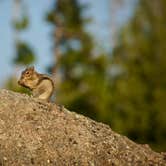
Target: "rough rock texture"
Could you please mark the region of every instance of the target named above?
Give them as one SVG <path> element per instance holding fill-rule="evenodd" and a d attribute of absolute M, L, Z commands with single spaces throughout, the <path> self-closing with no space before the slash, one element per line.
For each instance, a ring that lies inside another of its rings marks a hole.
<path fill-rule="evenodd" d="M 40 101 L 32 98 L 26 95 L 4 90 L 0 90 L 0 165 L 18 166 L 22 165 L 27 166 L 36 165 L 44 166 L 48 165 L 61 166 L 65 165 L 70 166 L 76 165 L 79 166 L 105 166 L 109 165 L 116 166 L 139 166 L 166 165 L 166 157 L 164 153 L 160 154 L 153 151 L 146 145 L 139 145 L 131 141 L 127 138 L 112 131 L 110 127 L 101 123 L 98 123 L 90 119 L 64 109 L 60 110 L 58 106 Z"/>

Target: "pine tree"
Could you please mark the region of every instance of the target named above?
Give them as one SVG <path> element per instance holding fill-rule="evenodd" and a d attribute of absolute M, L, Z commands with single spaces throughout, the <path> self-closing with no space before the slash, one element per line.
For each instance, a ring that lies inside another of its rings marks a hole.
<path fill-rule="evenodd" d="M 26 7 L 23 1 L 21 0 L 14 0 L 13 3 L 13 18 L 12 22 L 14 41 L 15 51 L 15 55 L 13 60 L 12 60 L 14 65 L 20 66 L 24 66 L 29 65 L 35 62 L 36 56 L 32 47 L 26 42 L 21 39 L 20 34 L 21 33 L 28 28 L 29 24 L 29 20 L 28 16 L 26 12 Z M 15 75 L 10 76 L 10 77 L 5 83 L 5 87 L 12 90 L 20 92 L 24 92 L 28 93 L 30 92 L 26 89 L 22 87 L 18 86 L 17 82 L 16 73 L 12 73 Z"/>
<path fill-rule="evenodd" d="M 165 54 L 166 50 L 166 28 L 165 24 L 166 12 L 165 8 L 166 4 L 165 0 L 152 1 L 144 0 L 139 0 L 135 13 L 131 20 L 126 27 L 123 28 L 119 36 L 119 41 L 113 52 L 113 63 L 116 67 L 116 76 L 113 77 L 114 83 L 112 87 L 112 115 L 114 120 L 111 122 L 113 127 L 118 131 L 126 134 L 135 140 L 146 143 L 149 142 L 158 150 L 166 150 L 166 119 L 165 121 L 166 114 L 165 110 L 166 104 L 165 105 L 166 93 L 166 58 Z"/>
<path fill-rule="evenodd" d="M 107 95 L 108 87 L 107 75 L 108 63 L 108 59 L 104 54 L 100 55 L 94 56 L 93 52 L 94 48 L 94 43 L 92 38 L 89 34 L 85 29 L 85 25 L 90 21 L 89 17 L 88 19 L 83 17 L 83 11 L 87 8 L 80 4 L 78 0 L 57 0 L 52 11 L 48 13 L 47 20 L 52 23 L 55 27 L 54 35 L 55 45 L 54 63 L 52 65 L 52 71 L 56 78 L 57 70 L 58 69 L 61 75 L 61 81 L 60 86 L 57 90 L 58 92 L 56 101 L 62 103 L 66 106 L 72 110 L 78 111 L 82 113 L 97 119 L 98 120 L 104 120 L 106 113 L 108 105 L 108 93 Z"/>
<path fill-rule="evenodd" d="M 14 0 L 14 8 L 12 24 L 13 22 L 14 36 L 15 52 L 16 56 L 15 54 L 14 64 L 24 65 L 28 65 L 34 62 L 35 60 L 35 55 L 33 50 L 26 42 L 22 40 L 19 34 L 28 28 L 29 24 L 29 20 L 28 16 L 26 12 L 26 7 L 22 0 Z"/>

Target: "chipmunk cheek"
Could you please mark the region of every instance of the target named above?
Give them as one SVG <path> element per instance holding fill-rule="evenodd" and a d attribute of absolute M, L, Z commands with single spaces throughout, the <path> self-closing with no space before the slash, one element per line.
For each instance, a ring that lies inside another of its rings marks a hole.
<path fill-rule="evenodd" d="M 21 77 L 19 81 L 20 84 L 24 84 L 22 83 L 26 82 L 26 78 L 25 77 Z"/>
<path fill-rule="evenodd" d="M 19 80 L 18 83 L 20 85 L 23 83 L 22 80 Z"/>

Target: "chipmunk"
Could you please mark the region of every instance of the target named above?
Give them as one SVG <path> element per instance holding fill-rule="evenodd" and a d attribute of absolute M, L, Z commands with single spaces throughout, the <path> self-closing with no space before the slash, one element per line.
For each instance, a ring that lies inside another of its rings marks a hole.
<path fill-rule="evenodd" d="M 33 97 L 47 101 L 49 101 L 53 93 L 54 89 L 54 83 L 52 79 L 46 75 L 42 74 L 39 73 L 35 71 L 34 67 L 27 67 L 21 74 L 21 76 L 19 80 L 18 79 L 18 84 L 31 90 L 32 92 Z"/>

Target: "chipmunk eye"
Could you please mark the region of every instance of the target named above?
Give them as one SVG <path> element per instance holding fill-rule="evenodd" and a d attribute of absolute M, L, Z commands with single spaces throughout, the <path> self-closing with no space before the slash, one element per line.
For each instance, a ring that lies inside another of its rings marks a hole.
<path fill-rule="evenodd" d="M 29 71 L 27 71 L 26 74 L 29 74 Z"/>

